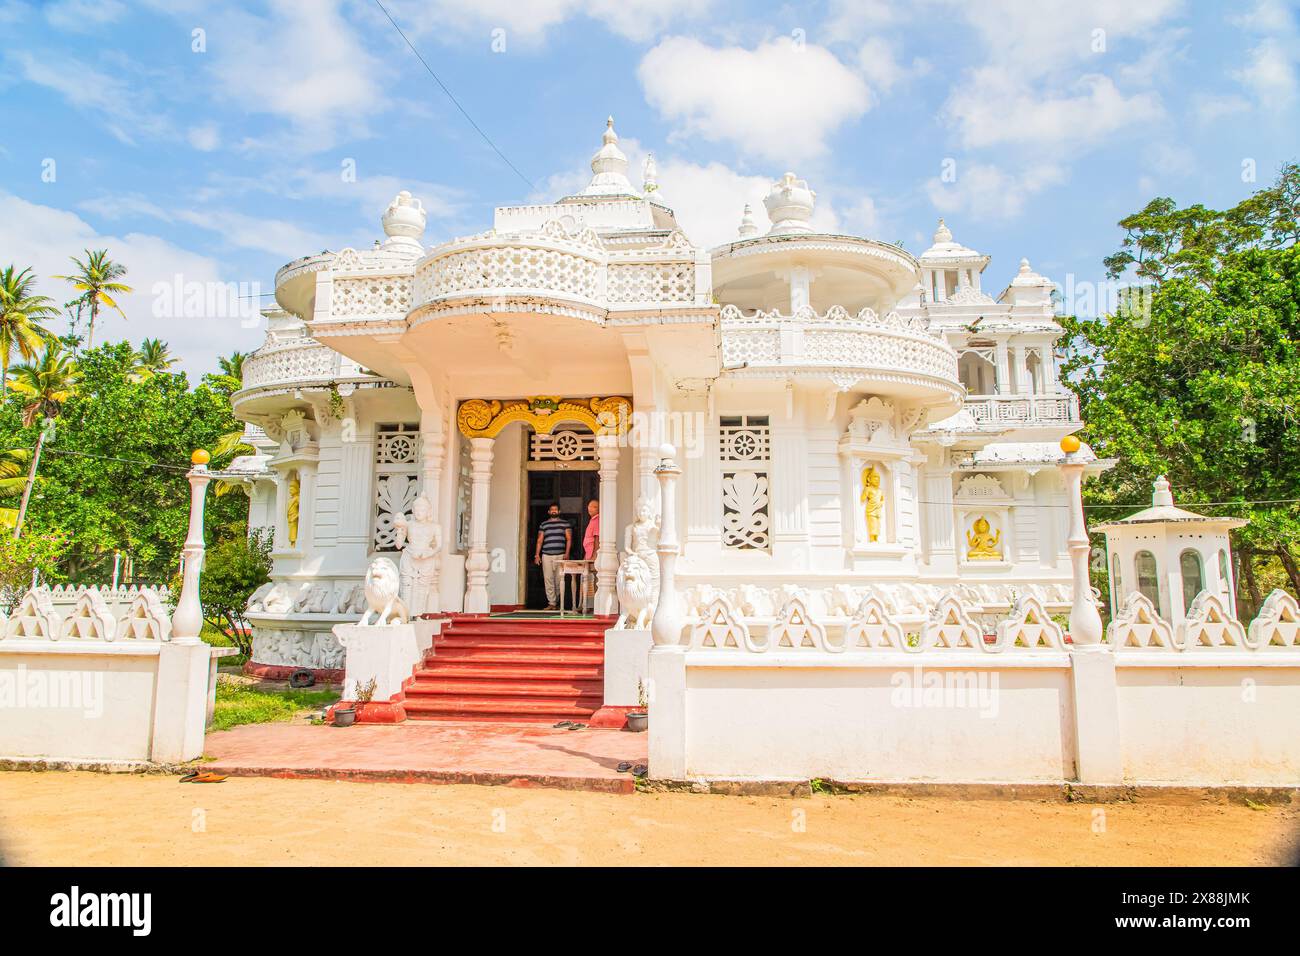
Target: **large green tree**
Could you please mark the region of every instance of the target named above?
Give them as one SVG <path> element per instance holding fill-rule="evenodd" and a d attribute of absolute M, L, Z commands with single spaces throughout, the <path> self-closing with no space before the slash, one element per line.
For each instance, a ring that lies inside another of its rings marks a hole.
<path fill-rule="evenodd" d="M 203 383 L 191 390 L 184 373 L 139 378 L 135 350 L 126 342 L 86 350 L 77 357 L 80 379 L 78 390 L 63 404 L 53 439 L 48 440 L 40 468 L 41 481 L 31 503 L 24 534 L 61 533 L 68 543 L 62 558 L 62 572 L 73 582 L 103 583 L 110 576 L 114 550 L 132 555 L 136 576 L 162 582 L 172 576 L 186 532 L 190 490 L 184 475 L 194 448 L 210 448 L 218 437 L 237 428 L 227 397 Z M 40 422 L 23 423 L 18 402 L 12 400 L 0 413 L 0 448 L 33 448 Z M 210 543 L 227 529 L 240 527 L 248 503 L 240 495 L 209 501 Z"/>
<path fill-rule="evenodd" d="M 125 319 L 125 314 L 113 296 L 132 292 L 132 288 L 118 280 L 124 278 L 127 271 L 125 266 L 110 259 L 106 250 L 93 250 L 86 249 L 84 260 L 74 257 L 69 257 L 76 268 L 73 273 L 54 277 L 66 280 L 80 294 L 68 305 L 75 309 L 75 315 L 78 320 L 84 310 L 89 311 L 89 327 L 87 347 L 93 347 L 95 326 L 101 307 L 109 307 L 115 310 Z"/>
<path fill-rule="evenodd" d="M 1123 296 L 1116 313 L 1092 319 L 1065 318 L 1069 339 L 1065 375 L 1080 395 L 1086 438 L 1100 456 L 1118 458 L 1118 465 L 1087 487 L 1092 505 L 1137 503 L 1148 500 L 1153 479 L 1167 473 L 1180 500 L 1205 513 L 1245 517 L 1251 523 L 1233 535 L 1242 564 L 1239 579 L 1250 605 L 1257 604 L 1256 561 L 1274 557 L 1284 568 L 1293 589 L 1300 593 L 1300 511 L 1293 499 L 1300 498 L 1300 248 L 1296 246 L 1300 188 L 1300 167 L 1286 166 L 1275 184 L 1222 212 L 1201 205 L 1179 208 L 1171 199 L 1158 199 L 1119 223 L 1127 232 L 1122 249 L 1105 261 L 1112 279 L 1136 275 L 1139 285 Z M 1131 508 L 1092 511 L 1093 518 L 1120 516 Z"/>

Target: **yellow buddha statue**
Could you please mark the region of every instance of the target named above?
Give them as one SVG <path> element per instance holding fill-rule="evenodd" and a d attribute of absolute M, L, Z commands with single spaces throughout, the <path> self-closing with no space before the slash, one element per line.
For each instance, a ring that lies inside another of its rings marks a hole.
<path fill-rule="evenodd" d="M 287 522 L 288 541 L 290 546 L 296 546 L 298 536 L 300 504 L 300 480 L 296 476 L 288 482 L 288 490 L 286 514 Z"/>
<path fill-rule="evenodd" d="M 1000 545 L 1001 534 L 1000 530 L 990 534 L 990 524 L 985 517 L 981 516 L 976 519 L 971 530 L 966 533 L 968 545 L 967 559 L 976 560 L 1000 560 L 1002 556 Z"/>
<path fill-rule="evenodd" d="M 863 505 L 868 539 L 871 543 L 877 542 L 880 536 L 881 518 L 883 513 L 884 497 L 881 487 L 881 476 L 874 466 L 865 466 L 861 474 L 862 489 L 859 502 Z"/>

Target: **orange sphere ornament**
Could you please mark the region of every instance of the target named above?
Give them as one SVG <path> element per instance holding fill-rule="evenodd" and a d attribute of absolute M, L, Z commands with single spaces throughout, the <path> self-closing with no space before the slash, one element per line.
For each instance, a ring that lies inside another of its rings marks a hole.
<path fill-rule="evenodd" d="M 192 464 L 197 466 L 206 465 L 210 462 L 211 457 L 209 452 L 203 449 L 197 449 L 192 453 L 191 458 Z"/>
<path fill-rule="evenodd" d="M 1077 452 L 1081 446 L 1080 438 L 1072 434 L 1064 436 L 1061 440 L 1059 444 L 1062 451 L 1068 455 Z"/>

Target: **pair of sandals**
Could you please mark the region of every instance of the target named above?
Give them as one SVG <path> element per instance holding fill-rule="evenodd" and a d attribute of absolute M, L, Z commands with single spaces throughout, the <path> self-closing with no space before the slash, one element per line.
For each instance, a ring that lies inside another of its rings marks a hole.
<path fill-rule="evenodd" d="M 565 720 L 553 724 L 553 729 L 574 730 L 579 730 L 584 729 L 588 726 L 584 723 Z"/>
<path fill-rule="evenodd" d="M 182 776 L 179 780 L 180 783 L 220 783 L 227 779 L 227 775 L 218 774 L 208 771 L 200 771 L 196 770 Z"/>
<path fill-rule="evenodd" d="M 644 777 L 648 771 L 647 765 L 643 764 L 633 764 L 627 761 L 618 763 L 617 772 L 622 773 L 630 772 L 637 777 Z"/>

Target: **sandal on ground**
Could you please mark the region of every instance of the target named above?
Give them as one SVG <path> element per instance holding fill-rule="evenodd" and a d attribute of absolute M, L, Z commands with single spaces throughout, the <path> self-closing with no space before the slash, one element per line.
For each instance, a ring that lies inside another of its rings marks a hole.
<path fill-rule="evenodd" d="M 582 723 L 574 722 L 567 728 L 572 731 L 584 729 L 588 726 Z"/>
<path fill-rule="evenodd" d="M 637 777 L 644 777 L 646 774 L 648 769 L 645 764 L 637 764 L 631 770 L 632 774 Z"/>
<path fill-rule="evenodd" d="M 552 725 L 554 729 L 563 729 L 568 730 L 574 728 L 573 722 L 568 720 L 563 720 Z"/>
<path fill-rule="evenodd" d="M 622 761 L 617 766 L 617 772 L 622 773 L 629 772 L 633 767 L 633 763 L 626 761 Z"/>
<path fill-rule="evenodd" d="M 196 770 L 192 770 L 179 778 L 178 782 L 183 783 L 192 782 L 200 775 L 200 771 Z"/>
<path fill-rule="evenodd" d="M 219 783 L 226 780 L 228 776 L 211 772 L 204 772 L 195 776 L 192 782 L 197 783 Z"/>

